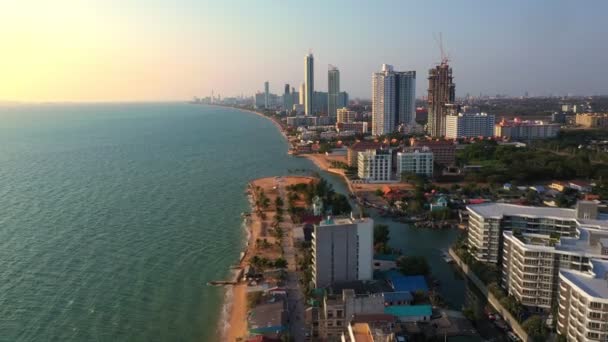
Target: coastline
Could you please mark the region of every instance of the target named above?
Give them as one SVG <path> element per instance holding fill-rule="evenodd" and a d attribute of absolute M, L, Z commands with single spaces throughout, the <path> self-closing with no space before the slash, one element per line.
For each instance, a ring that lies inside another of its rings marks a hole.
<path fill-rule="evenodd" d="M 247 331 L 247 318 L 248 314 L 247 291 L 247 284 L 243 283 L 237 283 L 226 288 L 220 319 L 218 323 L 219 336 L 222 341 L 235 341 L 242 337 L 246 337 Z M 245 241 L 239 262 L 239 266 L 242 271 L 247 266 L 250 255 L 252 254 L 256 239 L 260 236 L 260 232 L 261 228 L 256 230 L 256 225 L 261 225 L 260 221 L 252 218 L 256 209 L 255 204 L 255 199 L 250 191 L 253 185 L 256 180 L 252 180 L 247 184 L 248 200 L 252 217 L 246 219 L 244 225 L 245 237 Z M 325 162 L 320 159 L 325 157 L 320 154 L 304 154 L 296 156 L 305 158 L 309 160 L 321 170 L 341 176 L 350 193 L 354 194 L 352 185 L 342 170 L 332 168 Z M 229 106 L 211 105 L 212 106 L 234 109 L 256 115 L 272 122 L 284 139 L 289 145 L 289 139 L 282 126 L 275 120 L 259 112 L 253 110 Z"/>

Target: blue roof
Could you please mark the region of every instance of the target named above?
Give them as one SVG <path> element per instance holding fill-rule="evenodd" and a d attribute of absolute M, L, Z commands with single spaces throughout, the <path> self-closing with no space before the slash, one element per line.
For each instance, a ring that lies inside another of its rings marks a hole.
<path fill-rule="evenodd" d="M 399 273 L 400 272 L 392 271 L 386 274 L 389 282 L 393 288 L 393 290 L 397 292 L 401 292 L 405 291 L 414 292 L 419 291 L 428 292 L 428 287 L 426 281 L 424 277 L 420 275 L 412 276 L 404 276 Z"/>
<path fill-rule="evenodd" d="M 432 309 L 430 305 L 401 305 L 399 306 L 390 306 L 384 308 L 384 313 L 390 315 L 398 317 L 407 317 L 428 316 L 432 316 Z"/>
<path fill-rule="evenodd" d="M 412 301 L 413 297 L 411 293 L 409 292 L 386 292 L 382 295 L 384 296 L 384 300 L 385 302 Z"/>

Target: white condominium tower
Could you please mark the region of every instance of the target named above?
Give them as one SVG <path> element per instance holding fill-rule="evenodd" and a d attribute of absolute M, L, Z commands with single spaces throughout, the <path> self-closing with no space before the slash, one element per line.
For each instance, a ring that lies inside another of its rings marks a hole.
<path fill-rule="evenodd" d="M 328 117 L 335 118 L 337 114 L 337 109 L 339 108 L 340 92 L 340 74 L 338 69 L 334 66 L 329 65 L 328 74 Z"/>
<path fill-rule="evenodd" d="M 313 115 L 313 105 L 314 83 L 314 60 L 313 56 L 310 52 L 309 54 L 305 56 L 305 81 L 304 83 L 305 87 L 304 92 L 304 102 L 305 115 Z"/>
<path fill-rule="evenodd" d="M 383 64 L 382 71 L 372 75 L 372 135 L 381 135 L 393 132 L 400 124 L 413 125 L 415 114 L 415 81 L 416 75 L 415 71 L 399 72 L 395 72 L 391 65 Z"/>

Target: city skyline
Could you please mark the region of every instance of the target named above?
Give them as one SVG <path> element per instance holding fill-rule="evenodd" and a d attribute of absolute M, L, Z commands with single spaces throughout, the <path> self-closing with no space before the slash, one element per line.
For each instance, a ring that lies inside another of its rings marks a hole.
<path fill-rule="evenodd" d="M 223 96 L 256 93 L 262 80 L 270 81 L 271 92 L 278 93 L 282 83 L 298 84 L 302 82 L 301 57 L 310 49 L 317 60 L 317 84 L 327 85 L 326 65 L 335 65 L 341 70 L 341 87 L 349 92 L 353 98 L 371 98 L 370 76 L 382 63 L 393 64 L 397 70 L 415 70 L 421 75 L 441 61 L 435 35 L 442 31 L 458 88 L 456 96 L 484 94 L 531 95 L 608 95 L 608 87 L 601 72 L 606 49 L 601 26 L 608 4 L 600 1 L 585 2 L 585 6 L 564 1 L 488 3 L 471 0 L 448 4 L 440 1 L 399 3 L 389 2 L 331 2 L 313 1 L 305 6 L 294 1 L 279 4 L 238 1 L 224 2 L 180 0 L 176 2 L 142 2 L 94 1 L 85 5 L 76 1 L 64 1 L 50 3 L 27 1 L 2 6 L 0 28 L 6 37 L 0 71 L 4 79 L 0 87 L 0 101 L 142 101 L 181 100 L 197 96 L 208 96 L 212 91 Z M 318 16 L 318 24 L 310 27 L 304 18 L 313 13 Z M 426 82 L 417 82 L 418 95 L 425 94 Z M 281 53 L 273 53 L 272 49 L 278 45 Z"/>

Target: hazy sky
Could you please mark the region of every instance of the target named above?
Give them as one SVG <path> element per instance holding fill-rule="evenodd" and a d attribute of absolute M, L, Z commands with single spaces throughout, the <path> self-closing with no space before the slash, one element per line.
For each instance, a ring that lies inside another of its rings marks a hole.
<path fill-rule="evenodd" d="M 271 92 L 280 93 L 287 82 L 297 87 L 303 79 L 303 56 L 311 49 L 315 56 L 316 90 L 327 90 L 327 64 L 337 65 L 341 72 L 341 89 L 351 92 L 351 97 L 370 97 L 372 72 L 379 70 L 382 63 L 393 64 L 397 70 L 417 70 L 417 96 L 425 95 L 427 70 L 441 59 L 434 33 L 442 32 L 454 72 L 457 95 L 503 93 L 520 96 L 527 90 L 531 95 L 558 94 L 608 94 L 608 25 L 608 0 L 570 1 L 551 0 L 467 1 L 416 1 L 248 0 L 141 0 L 0 0 L 0 100 L 45 101 L 104 101 L 189 99 L 193 95 L 207 96 L 213 89 L 224 96 L 253 93 L 262 89 L 264 80 L 270 81 Z"/>

